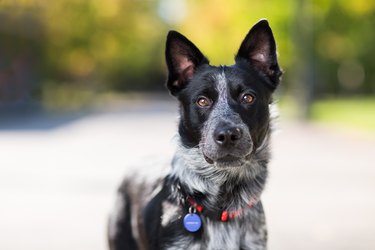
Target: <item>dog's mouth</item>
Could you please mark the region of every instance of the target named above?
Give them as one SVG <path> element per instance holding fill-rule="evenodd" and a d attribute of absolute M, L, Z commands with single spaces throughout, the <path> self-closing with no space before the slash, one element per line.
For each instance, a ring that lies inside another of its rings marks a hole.
<path fill-rule="evenodd" d="M 203 155 L 207 163 L 212 164 L 215 162 L 210 158 L 204 154 Z"/>
<path fill-rule="evenodd" d="M 203 154 L 205 159 L 207 163 L 212 164 L 216 163 L 217 166 L 222 167 L 233 167 L 240 166 L 243 164 L 244 160 L 244 158 L 235 156 L 228 154 L 224 156 L 214 160 L 207 156 L 208 155 Z"/>

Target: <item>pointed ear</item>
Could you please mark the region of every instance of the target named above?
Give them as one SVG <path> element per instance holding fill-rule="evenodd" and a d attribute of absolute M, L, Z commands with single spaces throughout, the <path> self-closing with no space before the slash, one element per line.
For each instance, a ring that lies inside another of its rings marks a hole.
<path fill-rule="evenodd" d="M 204 56 L 194 44 L 181 34 L 175 31 L 170 31 L 167 36 L 166 49 L 166 61 L 168 69 L 168 73 L 167 86 L 172 95 L 176 95 L 181 89 L 183 89 L 188 82 L 192 77 L 200 65 L 209 63 L 208 59 L 204 57 Z"/>
<path fill-rule="evenodd" d="M 266 75 L 271 81 L 274 86 L 272 87 L 276 88 L 278 83 L 279 83 L 279 79 L 282 74 L 277 61 L 276 48 L 275 40 L 271 29 L 269 26 L 268 21 L 263 19 L 254 25 L 250 30 L 243 41 L 235 58 L 236 62 L 244 60 L 248 62 L 252 66 Z"/>

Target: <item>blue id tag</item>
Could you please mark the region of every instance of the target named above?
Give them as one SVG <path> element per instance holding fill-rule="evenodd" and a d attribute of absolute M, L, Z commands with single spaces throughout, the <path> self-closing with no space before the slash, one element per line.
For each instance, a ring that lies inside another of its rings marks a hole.
<path fill-rule="evenodd" d="M 183 221 L 185 229 L 190 232 L 194 232 L 198 231 L 201 227 L 202 223 L 200 216 L 195 213 L 189 213 L 187 214 L 186 214 Z"/>

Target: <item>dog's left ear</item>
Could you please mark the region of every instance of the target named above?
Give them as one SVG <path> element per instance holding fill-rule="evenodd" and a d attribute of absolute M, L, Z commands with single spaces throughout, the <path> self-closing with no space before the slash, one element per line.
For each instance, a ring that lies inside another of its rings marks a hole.
<path fill-rule="evenodd" d="M 271 87 L 276 88 L 279 82 L 279 79 L 282 73 L 279 67 L 277 59 L 276 50 L 276 46 L 274 37 L 271 28 L 270 28 L 267 20 L 263 19 L 254 25 L 250 30 L 243 41 L 235 58 L 236 62 L 239 62 L 243 60 L 247 61 L 251 66 L 265 74 L 271 81 L 272 85 Z"/>
<path fill-rule="evenodd" d="M 168 73 L 167 86 L 169 90 L 172 95 L 177 95 L 180 90 L 182 90 L 193 76 L 199 66 L 210 63 L 208 60 L 193 43 L 181 34 L 175 31 L 170 31 L 167 36 L 166 49 L 165 56 L 166 54 L 166 61 L 168 69 Z"/>

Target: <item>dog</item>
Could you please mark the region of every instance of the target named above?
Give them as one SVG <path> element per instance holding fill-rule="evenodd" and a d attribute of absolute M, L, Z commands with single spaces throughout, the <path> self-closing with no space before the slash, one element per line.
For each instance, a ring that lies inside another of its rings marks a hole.
<path fill-rule="evenodd" d="M 211 66 L 208 60 L 192 42 L 176 31 L 170 31 L 167 36 L 166 47 L 166 62 L 168 70 L 167 87 L 171 95 L 178 99 L 180 106 L 177 149 L 172 161 L 170 171 L 150 180 L 139 175 L 129 175 L 120 186 L 115 211 L 110 217 L 108 231 L 109 248 L 113 250 L 136 249 L 267 249 L 267 232 L 264 212 L 260 198 L 266 182 L 268 173 L 267 167 L 270 157 L 270 141 L 272 118 L 273 93 L 279 84 L 282 72 L 278 64 L 274 36 L 267 20 L 263 19 L 254 25 L 244 39 L 235 58 L 235 64 L 228 66 Z"/>

